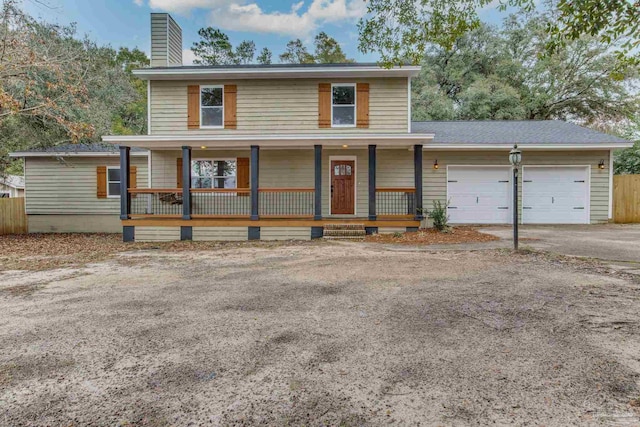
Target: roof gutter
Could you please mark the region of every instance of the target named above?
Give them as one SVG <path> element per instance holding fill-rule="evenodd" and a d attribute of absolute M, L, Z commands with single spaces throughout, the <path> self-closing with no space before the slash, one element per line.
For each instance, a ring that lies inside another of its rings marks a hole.
<path fill-rule="evenodd" d="M 609 150 L 622 149 L 632 147 L 634 143 L 612 143 L 566 144 L 557 143 L 537 144 L 519 143 L 518 147 L 522 150 Z M 481 144 L 483 143 L 471 144 L 467 143 L 465 144 L 427 144 L 423 145 L 423 150 L 435 151 L 476 150 L 511 150 L 514 144 Z"/>
<path fill-rule="evenodd" d="M 413 77 L 419 74 L 421 66 L 406 66 L 387 69 L 376 66 L 367 66 L 365 67 L 313 67 L 305 68 L 301 67 L 283 68 L 247 68 L 243 69 L 237 68 L 218 68 L 214 69 L 208 68 L 168 68 L 164 69 L 152 68 L 133 70 L 133 74 L 143 80 L 192 80 L 215 79 L 262 79 L 285 78 L 317 78 L 382 77 Z"/>

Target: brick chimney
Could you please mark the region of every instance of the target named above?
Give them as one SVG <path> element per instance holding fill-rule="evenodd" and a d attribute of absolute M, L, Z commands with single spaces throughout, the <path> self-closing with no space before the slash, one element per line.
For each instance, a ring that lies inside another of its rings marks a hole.
<path fill-rule="evenodd" d="M 182 66 L 182 31 L 180 27 L 170 15 L 166 13 L 151 13 L 151 56 L 150 61 L 152 67 Z"/>

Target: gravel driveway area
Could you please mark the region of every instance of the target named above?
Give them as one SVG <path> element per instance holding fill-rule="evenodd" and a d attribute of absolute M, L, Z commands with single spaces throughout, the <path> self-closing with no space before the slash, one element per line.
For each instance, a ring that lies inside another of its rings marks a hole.
<path fill-rule="evenodd" d="M 640 284 L 637 277 L 611 271 L 596 263 L 535 253 L 513 254 L 504 250 L 435 252 L 403 246 L 389 247 L 375 244 L 319 242 L 268 247 L 224 246 L 208 251 L 141 250 L 82 267 L 27 272 L 7 271 L 0 274 L 0 425 L 97 425 L 101 426 L 228 425 L 487 425 L 639 425 L 640 419 Z"/>

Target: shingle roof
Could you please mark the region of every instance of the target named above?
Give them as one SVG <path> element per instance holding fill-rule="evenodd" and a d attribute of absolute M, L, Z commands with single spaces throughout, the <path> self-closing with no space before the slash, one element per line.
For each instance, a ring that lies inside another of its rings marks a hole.
<path fill-rule="evenodd" d="M 44 153 L 48 152 L 55 153 L 93 153 L 91 152 L 100 153 L 119 153 L 118 147 L 111 144 L 94 143 L 86 144 L 63 144 L 50 147 L 37 148 L 33 148 L 23 151 L 26 152 L 31 152 Z M 132 151 L 146 151 L 146 150 L 134 147 L 133 146 Z"/>
<path fill-rule="evenodd" d="M 181 65 L 165 67 L 149 67 L 143 68 L 153 70 L 157 69 L 164 70 L 206 69 L 214 70 L 221 69 L 276 69 L 307 68 L 359 68 L 378 67 L 380 64 L 373 62 L 365 62 L 357 63 L 315 63 L 293 64 L 284 63 L 274 64 L 240 64 L 218 65 Z"/>
<path fill-rule="evenodd" d="M 23 176 L 13 175 L 6 175 L 4 178 L 0 176 L 0 183 L 8 186 L 11 187 L 19 189 L 24 189 L 25 187 L 25 183 L 24 178 Z"/>
<path fill-rule="evenodd" d="M 588 144 L 611 143 L 630 143 L 627 140 L 570 123 L 558 120 L 547 120 L 543 121 L 436 121 L 412 122 L 411 133 L 435 133 L 435 139 L 429 144 L 524 144 Z"/>

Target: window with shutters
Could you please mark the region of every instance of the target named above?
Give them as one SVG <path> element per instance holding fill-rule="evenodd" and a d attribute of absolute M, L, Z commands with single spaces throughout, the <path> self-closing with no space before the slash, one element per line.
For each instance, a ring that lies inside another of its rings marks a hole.
<path fill-rule="evenodd" d="M 237 188 L 237 163 L 236 159 L 202 159 L 198 160 L 193 160 L 191 164 L 191 183 L 192 188 Z"/>
<path fill-rule="evenodd" d="M 224 128 L 224 86 L 200 86 L 200 128 Z"/>
<path fill-rule="evenodd" d="M 356 84 L 332 84 L 332 119 L 332 127 L 355 127 L 356 123 Z"/>
<path fill-rule="evenodd" d="M 120 168 L 116 167 L 107 167 L 107 197 L 112 198 L 120 197 L 121 192 L 120 191 Z"/>

